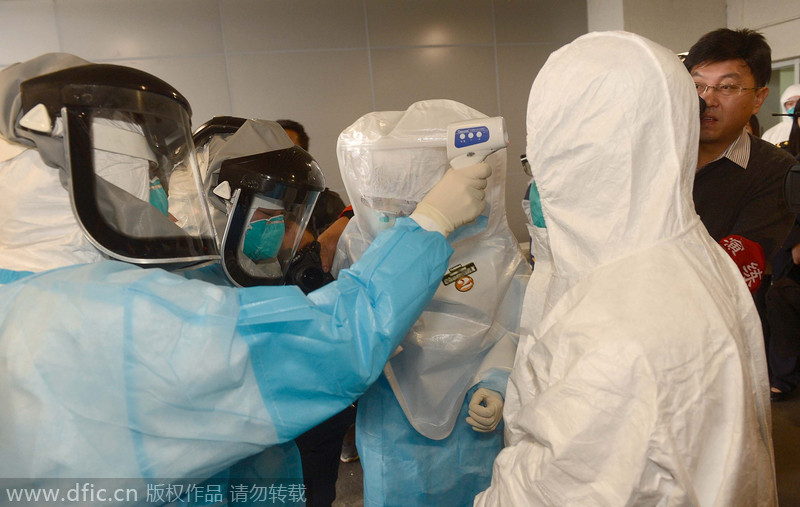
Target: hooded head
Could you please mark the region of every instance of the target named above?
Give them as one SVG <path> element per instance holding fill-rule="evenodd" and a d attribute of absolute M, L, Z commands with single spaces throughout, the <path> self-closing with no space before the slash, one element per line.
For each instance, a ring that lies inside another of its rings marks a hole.
<path fill-rule="evenodd" d="M 8 189 L 4 194 L 31 200 L 29 206 L 17 205 L 8 210 L 6 224 L 16 224 L 3 230 L 4 239 L 18 247 L 22 255 L 41 257 L 32 270 L 46 269 L 97 258 L 103 255 L 136 264 L 181 267 L 217 260 L 218 254 L 206 204 L 201 192 L 189 125 L 191 112 L 188 102 L 179 92 L 159 78 L 133 68 L 111 65 L 92 64 L 69 54 L 47 54 L 0 71 L 0 134 L 11 146 L 36 148 L 36 158 L 24 153 L 5 159 L 6 166 L 24 174 L 27 167 L 37 178 L 19 178 L 10 170 L 4 171 L 1 183 Z M 77 224 L 97 255 L 77 256 L 72 261 L 56 250 L 60 247 L 85 249 L 74 233 L 74 227 L 65 227 L 60 238 L 53 227 L 46 247 L 35 239 L 48 223 Z M 62 202 L 67 195 L 73 217 L 49 215 L 56 209 L 44 206 L 44 202 Z"/>
<path fill-rule="evenodd" d="M 355 220 L 363 238 L 369 243 L 383 230 L 391 227 L 397 217 L 409 215 L 424 196 L 442 177 L 449 167 L 447 156 L 447 128 L 450 124 L 467 120 L 487 118 L 484 114 L 461 103 L 443 98 L 416 102 L 403 111 L 384 111 L 369 113 L 359 119 L 340 134 L 337 145 L 337 154 L 343 181 L 354 210 Z M 489 189 L 487 193 L 487 209 L 483 214 L 490 217 L 492 209 L 505 211 L 501 195 L 497 195 Z M 505 150 L 501 156 L 487 158 L 487 162 L 496 166 L 503 165 L 502 170 L 495 170 L 492 174 L 503 174 L 491 180 L 502 184 L 505 172 Z M 476 223 L 485 227 L 487 221 L 479 218 Z M 462 236 L 462 231 L 454 237 Z"/>
<path fill-rule="evenodd" d="M 541 200 L 542 212 L 556 273 L 569 278 L 582 276 L 601 266 L 681 234 L 697 222 L 692 199 L 692 187 L 698 147 L 699 103 L 692 79 L 675 54 L 644 38 L 626 32 L 599 32 L 582 36 L 551 55 L 532 84 L 527 113 L 527 154 Z"/>
<path fill-rule="evenodd" d="M 781 122 L 777 125 L 793 125 L 796 121 L 798 110 L 797 111 L 798 99 L 800 96 L 800 84 L 792 84 L 785 89 L 780 98 L 780 101 L 782 113 L 776 113 L 771 116 L 781 116 Z M 786 132 L 791 132 L 791 130 Z"/>
<path fill-rule="evenodd" d="M 789 113 L 790 109 L 794 108 L 798 101 L 798 97 L 800 97 L 800 84 L 792 84 L 786 88 L 782 94 L 780 99 L 781 107 L 784 113 Z M 788 118 L 788 121 L 791 121 L 791 118 Z"/>
<path fill-rule="evenodd" d="M 282 284 L 292 259 L 300 243 L 319 194 L 324 188 L 324 177 L 316 161 L 304 150 L 294 144 L 281 126 L 273 121 L 227 117 L 216 117 L 197 129 L 194 136 L 209 201 L 212 205 L 213 218 L 221 243 L 223 269 L 230 281 L 239 286 L 270 285 Z"/>

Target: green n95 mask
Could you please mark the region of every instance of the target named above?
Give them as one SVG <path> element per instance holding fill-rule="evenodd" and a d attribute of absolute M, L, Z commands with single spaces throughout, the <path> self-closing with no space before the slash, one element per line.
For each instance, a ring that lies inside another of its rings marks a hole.
<path fill-rule="evenodd" d="M 541 199 L 535 181 L 532 180 L 529 195 L 529 199 L 532 222 L 537 227 L 542 228 L 546 228 L 541 205 Z"/>
<path fill-rule="evenodd" d="M 271 218 L 253 221 L 249 225 L 245 237 L 243 247 L 243 253 L 253 260 L 258 261 L 276 257 L 281 247 L 285 233 L 285 227 L 284 218 L 282 215 Z"/>

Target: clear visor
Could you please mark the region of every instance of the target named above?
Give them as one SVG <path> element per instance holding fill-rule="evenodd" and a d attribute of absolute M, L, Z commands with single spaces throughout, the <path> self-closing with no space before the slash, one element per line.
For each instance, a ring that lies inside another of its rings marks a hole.
<path fill-rule="evenodd" d="M 413 212 L 419 201 L 391 197 L 369 196 L 362 196 L 361 200 L 363 204 L 372 209 L 395 217 L 402 216 L 408 216 Z"/>
<path fill-rule="evenodd" d="M 71 106 L 62 109 L 67 144 L 70 185 L 76 215 L 89 239 L 102 251 L 112 257 L 128 262 L 143 264 L 187 266 L 218 259 L 218 253 L 215 238 L 197 167 L 187 113 L 177 102 L 161 95 L 114 88 L 115 100 L 112 108 L 102 108 Z"/>
<path fill-rule="evenodd" d="M 223 266 L 229 278 L 237 285 L 245 287 L 259 285 L 283 285 L 288 267 L 302 240 L 319 193 L 314 191 L 301 192 L 290 186 L 278 184 L 269 193 L 245 194 L 237 189 L 232 196 L 232 210 L 229 215 L 222 247 Z"/>
<path fill-rule="evenodd" d="M 411 215 L 417 204 L 443 175 L 448 167 L 445 146 L 416 146 L 412 148 L 391 148 L 381 149 L 373 146 L 368 148 L 358 147 L 351 147 L 340 153 L 340 161 L 343 179 L 352 203 L 358 227 L 370 242 L 382 231 L 392 226 L 398 217 Z"/>

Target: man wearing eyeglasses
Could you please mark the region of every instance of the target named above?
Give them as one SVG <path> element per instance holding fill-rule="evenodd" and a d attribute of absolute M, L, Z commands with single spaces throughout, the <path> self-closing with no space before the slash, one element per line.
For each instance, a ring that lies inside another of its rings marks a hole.
<path fill-rule="evenodd" d="M 783 199 L 783 181 L 785 173 L 794 162 L 791 156 L 767 142 L 748 134 L 745 129 L 751 116 L 758 112 L 769 92 L 767 85 L 771 72 L 771 49 L 762 34 L 748 29 L 718 29 L 703 36 L 692 46 L 684 62 L 694 80 L 698 93 L 707 105 L 700 117 L 701 125 L 697 167 L 693 195 L 696 210 L 711 236 L 717 241 L 729 235 L 741 235 L 760 244 L 769 260 L 787 234 L 794 219 Z"/>

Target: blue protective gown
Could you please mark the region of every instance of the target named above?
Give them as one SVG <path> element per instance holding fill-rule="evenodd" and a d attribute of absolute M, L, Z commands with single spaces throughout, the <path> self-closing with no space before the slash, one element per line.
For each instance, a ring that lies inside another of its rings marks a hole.
<path fill-rule="evenodd" d="M 293 286 L 237 289 L 217 286 L 157 269 L 143 269 L 114 260 L 74 266 L 34 274 L 0 270 L 0 373 L 0 477 L 50 478 L 207 478 L 270 446 L 288 441 L 340 411 L 360 396 L 377 378 L 386 361 L 430 300 L 444 273 L 452 250 L 441 234 L 424 231 L 409 219 L 403 219 L 393 228 L 380 235 L 358 263 L 340 273 L 338 280 L 307 296 Z"/>
<path fill-rule="evenodd" d="M 491 484 L 492 463 L 503 447 L 503 422 L 490 433 L 475 432 L 466 421 L 469 402 L 476 389 L 481 387 L 504 393 L 509 373 L 497 371 L 489 375 L 487 379 L 474 386 L 467 392 L 452 432 L 443 440 L 432 440 L 422 435 L 410 424 L 384 374 L 375 382 L 359 400 L 356 431 L 357 447 L 363 463 L 371 465 L 364 467 L 364 505 L 369 507 L 452 506 L 470 506 L 475 496 Z"/>

